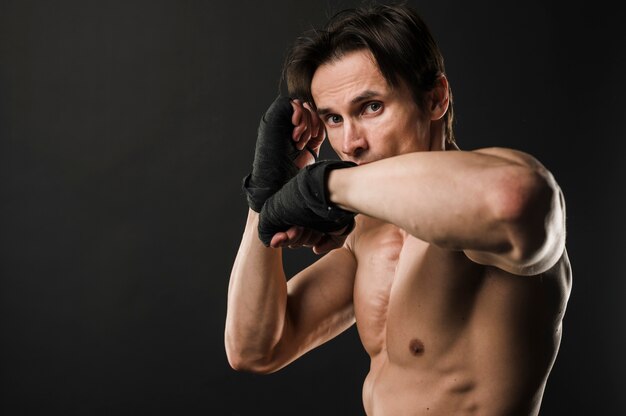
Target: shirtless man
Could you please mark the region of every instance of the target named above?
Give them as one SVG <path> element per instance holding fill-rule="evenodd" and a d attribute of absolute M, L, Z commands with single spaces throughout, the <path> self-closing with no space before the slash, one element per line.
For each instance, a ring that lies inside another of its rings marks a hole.
<path fill-rule="evenodd" d="M 560 345 L 562 322 L 571 287 L 571 271 L 565 247 L 565 207 L 561 190 L 548 170 L 530 155 L 503 147 L 463 151 L 454 144 L 451 95 L 438 48 L 418 15 L 406 6 L 379 6 L 340 13 L 325 28 L 297 41 L 287 59 L 285 74 L 292 100 L 279 111 L 274 103 L 260 127 L 252 176 L 243 181 L 251 208 L 231 275 L 225 337 L 227 356 L 233 369 L 263 373 L 274 372 L 355 324 L 372 363 L 361 394 L 367 415 L 538 415 L 545 385 Z M 294 143 L 298 151 L 289 156 L 296 169 L 273 184 L 263 182 L 259 167 L 279 147 L 265 146 L 272 138 L 281 143 Z M 282 266 L 282 248 L 305 246 L 325 255 L 287 281 Z M 312 163 L 325 134 L 341 161 Z M 289 138 L 278 137 L 281 117 Z M 320 206 L 333 213 L 326 216 Z"/>

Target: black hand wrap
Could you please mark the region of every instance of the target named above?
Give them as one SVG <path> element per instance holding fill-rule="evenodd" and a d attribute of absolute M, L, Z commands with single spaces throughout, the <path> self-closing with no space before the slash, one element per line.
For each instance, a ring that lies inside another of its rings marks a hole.
<path fill-rule="evenodd" d="M 259 123 L 254 159 L 252 167 L 252 172 L 243 179 L 243 190 L 245 191 L 249 207 L 256 212 L 260 212 L 265 200 L 277 191 L 299 171 L 293 162 L 300 153 L 292 139 L 292 134 L 294 127 L 291 121 L 293 113 L 293 108 L 288 97 L 280 96 L 270 105 Z"/>
<path fill-rule="evenodd" d="M 328 199 L 326 187 L 326 180 L 330 170 L 352 167 L 357 165 L 351 162 L 328 160 L 315 163 L 304 168 L 292 179 L 284 185 L 282 189 L 266 200 L 260 214 L 258 230 L 261 241 L 268 247 L 275 233 L 285 231 L 292 226 L 296 225 L 326 233 L 341 230 L 347 227 L 347 232 L 351 231 L 354 224 L 354 218 L 356 214 L 342 209 L 333 205 Z"/>

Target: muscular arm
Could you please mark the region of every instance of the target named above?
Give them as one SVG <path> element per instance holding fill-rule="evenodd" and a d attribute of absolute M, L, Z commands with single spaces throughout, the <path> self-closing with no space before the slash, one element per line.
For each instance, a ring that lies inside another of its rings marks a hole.
<path fill-rule="evenodd" d="M 228 297 L 228 304 L 225 333 L 225 345 L 229 362 L 234 369 L 265 373 L 278 370 L 308 351 L 347 329 L 354 321 L 352 306 L 352 291 L 356 265 L 353 255 L 346 247 L 334 250 L 295 276 L 287 283 L 282 264 L 282 249 L 266 248 L 257 237 L 258 214 L 250 210 L 246 227 L 231 274 Z"/>
<path fill-rule="evenodd" d="M 331 201 L 343 208 L 377 218 L 397 225 L 416 237 L 448 249 L 465 251 L 469 258 L 479 263 L 493 265 L 517 274 L 537 274 L 552 266 L 563 251 L 565 238 L 564 207 L 560 190 L 550 173 L 531 157 L 523 153 L 507 149 L 492 148 L 473 151 L 441 151 L 412 153 L 382 160 L 354 168 L 331 172 L 328 179 L 328 189 Z"/>

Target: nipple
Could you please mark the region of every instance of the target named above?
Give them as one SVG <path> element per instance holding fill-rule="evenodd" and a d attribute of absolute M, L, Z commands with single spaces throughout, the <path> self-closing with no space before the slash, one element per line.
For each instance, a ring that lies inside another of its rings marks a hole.
<path fill-rule="evenodd" d="M 424 352 L 424 344 L 419 340 L 415 338 L 410 341 L 409 345 L 409 349 L 412 354 L 417 356 L 418 355 L 422 355 Z"/>

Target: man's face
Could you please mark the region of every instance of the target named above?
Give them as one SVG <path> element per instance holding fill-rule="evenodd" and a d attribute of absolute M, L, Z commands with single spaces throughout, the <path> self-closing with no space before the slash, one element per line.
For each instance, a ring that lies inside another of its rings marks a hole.
<path fill-rule="evenodd" d="M 416 104 L 410 91 L 401 83 L 396 89 L 390 86 L 381 73 L 371 53 L 365 49 L 347 54 L 338 60 L 321 65 L 314 74 L 311 85 L 311 90 L 318 113 L 325 126 L 331 146 L 341 159 L 353 161 L 359 164 L 366 163 L 410 152 L 430 150 L 430 119 Z"/>

